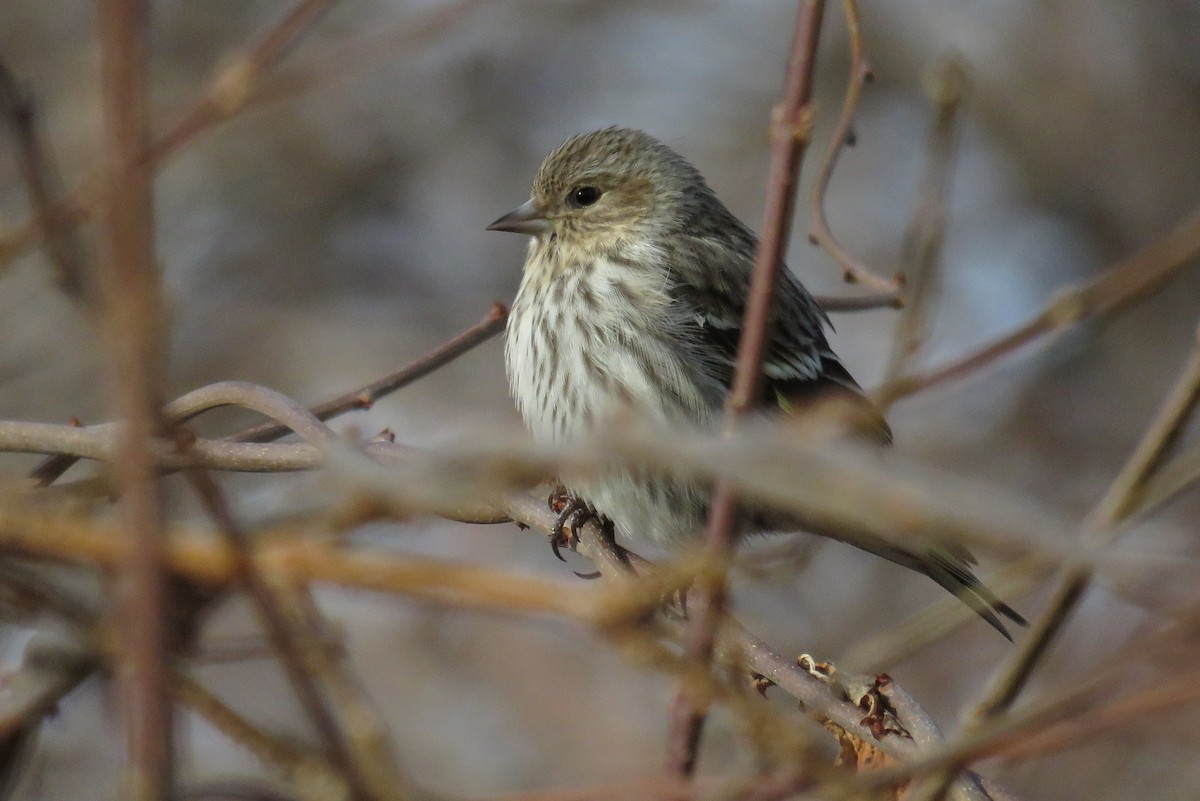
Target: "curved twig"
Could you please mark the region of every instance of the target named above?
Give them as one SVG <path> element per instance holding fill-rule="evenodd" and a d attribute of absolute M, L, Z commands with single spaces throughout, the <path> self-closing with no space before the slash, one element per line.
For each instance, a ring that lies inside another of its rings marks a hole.
<path fill-rule="evenodd" d="M 850 138 L 854 118 L 864 85 L 871 77 L 871 71 L 864 54 L 856 0 L 843 0 L 850 45 L 850 75 L 841 114 L 830 137 L 830 142 L 819 166 L 810 197 L 812 221 L 809 237 L 812 242 L 821 246 L 842 266 L 844 279 L 849 283 L 858 283 L 884 294 L 899 298 L 904 279 L 899 273 L 892 279 L 882 278 L 853 257 L 843 248 L 832 232 L 828 222 L 825 204 L 829 185 L 840 155 Z"/>

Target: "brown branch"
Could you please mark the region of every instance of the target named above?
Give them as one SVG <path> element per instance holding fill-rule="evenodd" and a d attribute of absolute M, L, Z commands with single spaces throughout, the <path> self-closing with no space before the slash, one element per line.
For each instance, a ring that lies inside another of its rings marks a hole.
<path fill-rule="evenodd" d="M 1200 445 L 1196 445 L 1186 452 L 1160 468 L 1152 478 L 1144 485 L 1136 512 L 1137 517 L 1147 515 L 1170 502 L 1180 494 L 1200 483 Z"/>
<path fill-rule="evenodd" d="M 289 13 L 235 55 L 217 66 L 208 84 L 175 115 L 176 122 L 154 142 L 144 156 L 158 168 L 198 136 L 247 108 L 250 104 L 302 92 L 346 72 L 346 67 L 363 67 L 384 61 L 391 64 L 404 47 L 420 44 L 463 17 L 463 13 L 484 5 L 491 0 L 462 0 L 424 15 L 399 31 L 344 43 L 300 70 L 268 80 L 268 74 L 335 0 L 298 0 Z M 91 177 L 57 203 L 53 212 L 66 223 L 85 219 L 103 202 L 101 181 Z M 0 270 L 21 253 L 41 242 L 46 232 L 38 218 L 32 217 L 14 229 L 0 235 Z M 370 53 L 376 58 L 372 63 L 363 58 Z"/>
<path fill-rule="evenodd" d="M 167 798 L 172 792 L 172 716 L 167 674 L 167 588 L 161 502 L 156 480 L 156 459 L 149 442 L 161 429 L 160 386 L 163 351 L 159 277 L 155 265 L 152 207 L 152 174 L 142 157 L 149 144 L 146 65 L 148 56 L 146 6 L 141 0 L 99 0 L 97 6 L 106 138 L 106 236 L 101 291 L 108 348 L 111 407 L 126 425 L 112 470 L 120 490 L 123 518 L 135 544 L 129 562 L 122 566 L 125 582 L 124 612 L 127 664 L 123 666 L 131 775 L 130 797 L 139 801 Z"/>
<path fill-rule="evenodd" d="M 139 170 L 145 169 L 147 160 L 153 168 L 160 166 L 197 135 L 232 116 L 244 106 L 261 76 L 289 51 L 307 30 L 335 0 L 297 0 L 291 11 L 228 62 L 219 66 L 211 81 L 177 116 L 178 121 L 155 141 L 146 140 L 143 148 L 133 160 Z M 103 181 L 94 177 L 84 180 L 83 185 L 48 209 L 55 221 L 64 226 L 89 217 L 98 205 L 105 203 Z M 40 242 L 48 234 L 41 216 L 34 216 L 11 232 L 0 236 L 0 269 L 24 251 Z"/>
<path fill-rule="evenodd" d="M 479 322 L 399 370 L 309 409 L 318 420 L 325 421 L 349 411 L 368 409 L 381 398 L 422 378 L 488 340 L 504 329 L 508 312 L 505 306 L 497 302 Z M 276 423 L 265 423 L 235 433 L 227 439 L 238 442 L 269 442 L 290 433 L 290 427 Z"/>
<path fill-rule="evenodd" d="M 771 114 L 771 161 L 762 235 L 757 246 L 730 396 L 725 411 L 728 426 L 755 407 L 761 384 L 763 359 L 771 334 L 769 326 L 775 291 L 792 223 L 796 187 L 804 153 L 811 136 L 813 119 L 812 86 L 825 0 L 801 0 L 784 82 L 783 97 Z M 712 578 L 700 580 L 690 595 L 690 618 L 686 656 L 699 666 L 710 663 L 718 624 L 726 604 L 725 572 L 719 570 Z M 706 702 L 681 685 L 674 703 L 668 747 L 668 772 L 686 778 L 693 774 L 706 711 Z M 705 538 L 705 551 L 715 564 L 724 564 L 735 548 L 737 504 L 731 484 L 723 480 L 715 487 Z"/>
<path fill-rule="evenodd" d="M 349 411 L 367 408 L 377 400 L 420 379 L 486 341 L 503 329 L 508 310 L 497 302 L 480 322 L 397 371 L 307 410 L 308 417 L 324 421 Z M 172 404 L 166 413 L 169 422 L 175 423 L 189 419 L 204 411 L 226 405 L 248 405 L 252 395 L 235 391 L 236 387 L 248 388 L 254 386 L 240 382 L 223 382 L 191 393 Z M 277 415 L 280 407 L 277 403 L 269 412 L 259 409 L 273 420 L 252 426 L 225 438 L 231 442 L 268 442 L 290 433 L 309 433 L 312 427 L 298 425 L 295 411 L 285 419 Z M 59 453 L 48 458 L 29 475 L 31 486 L 48 487 L 78 461 L 79 455 L 71 453 Z M 251 394 L 258 395 L 267 390 L 256 387 Z M 72 438 L 78 443 L 90 438 L 86 436 Z M 276 400 L 292 402 L 274 392 Z M 0 420 L 0 432 L 7 425 Z M 209 401 L 208 395 L 217 395 Z"/>
<path fill-rule="evenodd" d="M 315 647 L 309 630 L 293 624 L 295 616 L 287 612 L 268 582 L 258 569 L 253 558 L 250 538 L 234 518 L 219 487 L 207 472 L 196 468 L 187 474 L 203 505 L 228 544 L 232 555 L 237 582 L 245 586 L 261 615 L 265 630 L 276 651 L 297 696 L 321 737 L 332 763 L 344 779 L 356 801 L 369 801 L 383 798 L 379 788 L 370 786 L 364 774 L 364 769 L 352 751 L 342 722 L 332 708 L 309 668 L 311 663 L 306 654 Z"/>
<path fill-rule="evenodd" d="M 492 4 L 496 0 L 451 0 L 431 9 L 406 16 L 403 25 L 389 27 L 334 44 L 305 61 L 270 76 L 247 97 L 248 105 L 258 105 L 282 100 L 331 86 L 367 71 L 396 63 L 397 55 L 429 41 L 432 37 L 445 31 L 475 11 Z"/>
<path fill-rule="evenodd" d="M 413 796 L 415 792 L 409 779 L 401 773 L 389 730 L 377 704 L 370 699 L 351 667 L 345 649 L 330 630 L 319 610 L 308 585 L 290 581 L 280 581 L 275 586 L 275 592 L 294 622 L 294 628 L 306 634 L 301 642 L 307 668 L 339 715 L 350 751 L 375 798 L 399 801 Z"/>
<path fill-rule="evenodd" d="M 1095 549 L 1108 543 L 1116 536 L 1118 523 L 1136 509 L 1140 492 L 1173 446 L 1200 400 L 1200 341 L 1197 341 L 1189 360 L 1150 426 L 1101 500 L 1088 516 L 1082 533 L 1083 545 Z M 1027 638 L 996 674 L 973 713 L 968 732 L 1008 710 L 1091 585 L 1094 573 L 1086 564 L 1068 567 L 1060 580 L 1046 610 L 1033 624 Z M 914 792 L 914 801 L 940 801 L 948 790 L 955 765 L 929 779 L 924 787 Z"/>
<path fill-rule="evenodd" d="M 197 681 L 184 674 L 176 674 L 174 684 L 175 698 L 204 718 L 213 727 L 244 748 L 264 764 L 281 772 L 286 779 L 293 782 L 301 781 L 312 782 L 316 776 L 319 782 L 337 786 L 342 793 L 346 792 L 344 780 L 320 757 L 299 748 L 292 743 L 264 732 L 233 709 Z"/>
<path fill-rule="evenodd" d="M 151 162 L 159 164 L 177 152 L 198 134 L 231 117 L 244 108 L 266 72 L 284 58 L 337 0 L 297 0 L 285 15 L 241 52 L 218 66 L 207 87 L 177 115 L 177 120 L 164 135 L 154 142 L 147 155 Z"/>
<path fill-rule="evenodd" d="M 35 220 L 43 232 L 47 255 L 57 270 L 58 283 L 67 294 L 78 299 L 84 298 L 90 289 L 82 246 L 72 222 L 63 212 L 56 198 L 60 191 L 58 174 L 50 154 L 39 135 L 35 104 L 18 85 L 15 78 L 4 64 L 0 62 L 0 114 L 10 119 L 19 150 L 18 165 L 27 188 Z"/>
<path fill-rule="evenodd" d="M 850 45 L 850 75 L 840 116 L 831 135 L 829 144 L 818 168 L 810 198 L 812 221 L 809 237 L 811 241 L 825 249 L 843 268 L 845 282 L 862 284 L 882 293 L 899 297 L 903 276 L 899 274 L 889 281 L 877 275 L 847 252 L 833 234 L 828 222 L 825 206 L 829 185 L 840 155 L 852 136 L 852 125 L 864 85 L 871 77 L 871 70 L 864 56 L 858 12 L 855 0 L 843 0 Z"/>
<path fill-rule="evenodd" d="M 1021 326 L 984 345 L 967 355 L 930 371 L 905 377 L 881 387 L 873 393 L 881 405 L 889 405 L 898 400 L 928 389 L 974 375 L 1005 356 L 1050 334 L 1061 334 L 1092 318 L 1118 312 L 1152 294 L 1200 255 L 1200 209 L 1196 209 L 1161 238 L 1104 271 L 1092 282 L 1082 287 L 1065 289 L 1039 314 Z"/>
<path fill-rule="evenodd" d="M 813 674 L 800 668 L 795 659 L 783 657 L 731 618 L 724 617 L 716 644 L 717 653 L 723 661 L 764 677 L 781 690 L 797 700 L 805 713 L 821 722 L 829 721 L 894 757 L 908 761 L 919 759 L 923 751 L 938 747 L 936 741 L 889 736 L 877 738 L 863 719 L 863 710 L 842 695 L 840 689 L 817 679 Z M 615 581 L 622 596 L 628 596 L 644 575 L 647 562 L 614 543 L 593 520 L 580 527 L 576 550 L 599 567 L 606 581 Z M 558 518 L 538 496 L 523 494 L 509 498 L 506 507 L 513 519 L 547 533 Z M 968 801 L 986 801 L 987 797 L 979 788 L 974 776 L 965 775 L 958 778 L 956 787 Z M 910 718 L 904 723 L 912 725 L 914 730 L 937 731 L 927 714 L 914 704 L 907 704 L 907 712 L 921 719 Z M 690 632 L 681 621 L 667 621 L 662 624 L 666 633 L 678 642 L 686 642 Z M 653 594 L 663 598 L 663 588 L 659 587 Z"/>
<path fill-rule="evenodd" d="M 1163 405 L 1123 467 L 1093 511 L 1088 515 L 1082 535 L 1085 545 L 1093 549 L 1108 543 L 1117 535 L 1117 525 L 1136 509 L 1142 489 L 1160 466 L 1200 401 L 1200 340 L 1164 401 Z M 1090 586 L 1093 573 L 1087 565 L 1070 568 L 1062 578 L 1047 609 L 1032 627 L 1029 637 L 992 683 L 975 713 L 978 719 L 989 718 L 1008 708 L 1015 699 L 1053 639 Z"/>

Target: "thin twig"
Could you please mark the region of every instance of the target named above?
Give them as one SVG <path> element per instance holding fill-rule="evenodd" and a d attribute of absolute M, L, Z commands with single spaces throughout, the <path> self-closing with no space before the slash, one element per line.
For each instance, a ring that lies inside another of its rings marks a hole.
<path fill-rule="evenodd" d="M 0 115 L 10 118 L 19 151 L 18 164 L 28 191 L 35 220 L 45 233 L 44 240 L 48 257 L 57 270 L 58 283 L 67 294 L 78 299 L 84 298 L 90 290 L 82 245 L 71 221 L 63 212 L 56 198 L 60 191 L 58 174 L 50 153 L 39 133 L 34 102 L 19 86 L 15 78 L 4 64 L 0 62 Z"/>
<path fill-rule="evenodd" d="M 1200 334 L 1190 358 L 1153 421 L 1101 500 L 1087 517 L 1082 534 L 1083 546 L 1092 549 L 1102 547 L 1116 536 L 1118 523 L 1136 509 L 1141 491 L 1174 444 L 1200 400 Z M 968 733 L 1008 710 L 1091 585 L 1094 574 L 1088 565 L 1076 565 L 1067 569 L 1058 584 L 1045 612 L 1033 623 L 1029 635 L 993 678 L 974 710 Z M 956 766 L 951 765 L 913 792 L 914 801 L 940 801 L 948 790 Z"/>
<path fill-rule="evenodd" d="M 1117 524 L 1136 509 L 1143 487 L 1160 466 L 1200 401 L 1200 342 L 1198 340 L 1189 359 L 1153 421 L 1104 496 L 1087 518 L 1082 535 L 1084 546 L 1094 550 L 1108 543 L 1117 535 Z M 1088 588 L 1093 574 L 1087 565 L 1070 568 L 1062 578 L 1046 611 L 1034 624 L 1029 636 L 988 689 L 975 714 L 980 719 L 989 718 L 1008 708 L 1026 683 L 1033 669 Z"/>
<path fill-rule="evenodd" d="M 376 704 L 366 694 L 361 682 L 352 670 L 345 650 L 340 643 L 336 645 L 307 585 L 299 582 L 281 581 L 276 584 L 275 591 L 295 621 L 295 626 L 307 635 L 303 644 L 308 669 L 323 690 L 343 722 L 346 737 L 359 769 L 363 774 L 376 797 L 390 801 L 402 801 L 414 794 L 410 781 L 401 772 L 388 727 Z"/>
<path fill-rule="evenodd" d="M 218 123 L 233 116 L 245 106 L 264 74 L 288 54 L 337 0 L 297 0 L 284 16 L 233 58 L 219 64 L 206 89 L 188 104 L 165 135 L 156 140 L 147 155 L 151 162 L 162 163 L 198 134 Z"/>
<path fill-rule="evenodd" d="M 1200 209 L 1196 209 L 1161 238 L 1109 268 L 1086 286 L 1061 290 L 1055 299 L 1039 314 L 1022 325 L 956 360 L 923 373 L 908 376 L 880 387 L 873 394 L 878 404 L 888 406 L 898 400 L 940 385 L 975 375 L 1005 356 L 1050 334 L 1061 334 L 1092 318 L 1118 312 L 1152 294 L 1200 255 Z"/>
<path fill-rule="evenodd" d="M 828 222 L 825 206 L 829 185 L 840 155 L 850 139 L 853 122 L 864 85 L 871 77 L 870 67 L 865 58 L 856 0 L 843 0 L 850 45 L 850 73 L 841 114 L 830 137 L 830 142 L 818 168 L 810 198 L 812 221 L 809 237 L 812 242 L 821 246 L 842 266 L 845 282 L 862 284 L 882 293 L 899 297 L 903 276 L 898 274 L 890 280 L 880 277 L 847 252 L 833 234 Z"/>
<path fill-rule="evenodd" d="M 423 44 L 452 27 L 472 13 L 496 2 L 496 0 L 452 0 L 433 8 L 407 15 L 400 25 L 386 27 L 333 44 L 303 62 L 279 71 L 265 78 L 247 98 L 247 105 L 258 105 L 287 99 L 342 83 L 365 72 L 395 63 L 398 54 L 410 51 L 417 45 Z"/>
<path fill-rule="evenodd" d="M 349 411 L 368 409 L 379 399 L 420 379 L 490 339 L 505 328 L 508 311 L 505 306 L 497 302 L 479 322 L 400 369 L 359 388 L 308 409 L 318 420 L 325 421 Z M 235 433 L 227 439 L 237 442 L 268 442 L 290 433 L 291 429 L 279 423 L 265 423 Z"/>
<path fill-rule="evenodd" d="M 142 158 L 149 144 L 146 65 L 148 60 L 146 4 L 140 0 L 99 0 L 97 8 L 102 60 L 101 78 L 104 96 L 107 184 L 105 260 L 102 278 L 103 315 L 110 354 L 109 380 L 112 409 L 126 422 L 116 460 L 111 466 L 119 487 L 125 523 L 136 545 L 125 569 L 125 611 L 128 663 L 124 676 L 131 776 L 130 797 L 139 801 L 167 798 L 172 792 L 172 719 L 167 666 L 167 589 L 161 501 L 156 481 L 156 458 L 150 446 L 151 438 L 161 430 L 160 385 L 164 349 L 159 279 L 154 256 L 152 173 Z"/>
<path fill-rule="evenodd" d="M 350 411 L 367 408 L 381 398 L 408 385 L 456 359 L 501 331 L 507 318 L 507 308 L 496 302 L 481 321 L 397 371 L 307 410 L 311 417 L 324 421 Z M 274 416 L 271 421 L 249 427 L 226 438 L 230 442 L 268 442 L 297 431 L 295 422 L 288 423 Z M 69 454 L 57 454 L 47 459 L 30 474 L 30 484 L 35 487 L 48 487 L 78 461 L 79 457 Z M 167 409 L 168 422 L 178 422 L 212 408 L 237 402 L 231 390 L 236 383 L 225 383 L 224 401 L 206 405 L 181 399 Z M 188 393 L 193 401 L 198 400 L 195 393 Z"/>
<path fill-rule="evenodd" d="M 296 42 L 335 0 L 298 0 L 291 10 L 231 60 L 219 66 L 211 81 L 177 116 L 178 121 L 155 141 L 147 140 L 143 149 L 134 160 L 139 170 L 146 168 L 145 161 L 157 168 L 200 133 L 229 118 L 244 106 L 261 75 L 287 54 Z M 102 180 L 93 177 L 84 180 L 81 186 L 55 204 L 52 210 L 53 218 L 64 225 L 88 218 L 105 199 Z M 0 236 L 0 269 L 27 249 L 37 244 L 48 233 L 40 216 L 34 216 L 12 231 Z"/>
<path fill-rule="evenodd" d="M 336 714 L 313 674 L 306 653 L 315 647 L 311 641 L 311 632 L 292 623 L 295 617 L 287 611 L 257 567 L 252 555 L 250 538 L 233 516 L 218 485 L 205 471 L 198 469 L 187 472 L 188 476 L 207 512 L 216 524 L 233 553 L 235 570 L 240 582 L 244 584 L 259 610 L 266 632 L 278 654 L 295 693 L 316 727 L 332 763 L 344 779 L 356 801 L 369 801 L 383 798 L 378 792 L 380 788 L 371 786 L 352 750 L 342 722 Z"/>
<path fill-rule="evenodd" d="M 928 160 L 920 184 L 910 225 L 906 237 L 901 269 L 907 277 L 905 304 L 897 320 L 891 355 L 885 373 L 885 381 L 894 381 L 906 372 L 928 337 L 929 315 L 936 299 L 940 282 L 940 263 L 945 233 L 948 202 L 959 135 L 959 112 L 967 87 L 966 67 L 958 57 L 950 56 L 942 59 L 929 74 L 927 91 L 935 107 L 935 115 L 928 137 Z"/>
<path fill-rule="evenodd" d="M 796 187 L 803 156 L 811 137 L 813 119 L 812 86 L 825 0 L 801 0 L 780 103 L 773 109 L 771 124 L 771 162 L 762 234 L 757 248 L 743 322 L 731 392 L 725 409 L 728 426 L 751 410 L 759 396 L 763 359 L 771 335 L 769 324 L 778 278 L 792 223 Z M 706 711 L 706 699 L 696 697 L 685 685 L 680 687 L 674 704 L 668 746 L 668 772 L 685 778 L 693 774 Z M 700 580 L 691 595 L 687 656 L 697 665 L 707 665 L 711 659 L 718 623 L 724 611 L 726 590 L 723 570 L 709 580 Z M 705 538 L 705 551 L 716 565 L 725 563 L 735 548 L 737 504 L 732 487 L 724 480 L 715 486 Z"/>
<path fill-rule="evenodd" d="M 174 685 L 176 698 L 206 720 L 216 729 L 244 748 L 266 765 L 279 771 L 290 781 L 318 781 L 323 785 L 337 786 L 343 794 L 346 790 L 344 781 L 321 757 L 299 748 L 291 742 L 264 732 L 198 682 L 185 674 L 176 674 Z"/>

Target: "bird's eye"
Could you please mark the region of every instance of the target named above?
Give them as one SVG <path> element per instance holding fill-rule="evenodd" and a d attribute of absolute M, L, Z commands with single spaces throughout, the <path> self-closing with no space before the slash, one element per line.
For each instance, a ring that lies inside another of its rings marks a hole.
<path fill-rule="evenodd" d="M 589 186 L 583 186 L 572 189 L 569 198 L 570 204 L 580 207 L 585 207 L 593 204 L 601 197 L 601 191 L 595 187 Z"/>

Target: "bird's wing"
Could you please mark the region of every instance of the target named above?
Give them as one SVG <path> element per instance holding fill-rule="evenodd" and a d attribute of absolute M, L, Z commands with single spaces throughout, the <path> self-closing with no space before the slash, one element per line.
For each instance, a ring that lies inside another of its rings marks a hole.
<path fill-rule="evenodd" d="M 764 358 L 761 402 L 764 408 L 778 408 L 791 412 L 821 401 L 835 400 L 848 404 L 858 422 L 856 427 L 871 438 L 890 443 L 891 435 L 884 419 L 864 397 L 862 391 L 830 347 L 823 329 L 829 322 L 822 308 L 785 267 L 779 278 L 770 344 Z M 675 269 L 673 293 L 680 302 L 679 313 L 690 332 L 684 341 L 692 348 L 692 362 L 701 364 L 710 379 L 718 381 L 727 391 L 731 388 L 752 264 L 753 239 L 693 238 L 670 257 Z"/>

